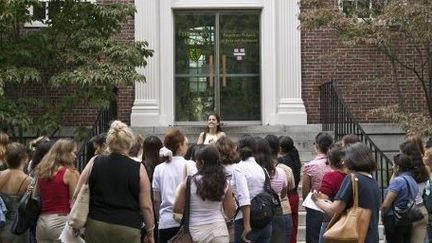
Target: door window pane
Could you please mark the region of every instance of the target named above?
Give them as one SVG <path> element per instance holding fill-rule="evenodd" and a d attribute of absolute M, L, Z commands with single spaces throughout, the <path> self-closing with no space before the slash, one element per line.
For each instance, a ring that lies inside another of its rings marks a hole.
<path fill-rule="evenodd" d="M 259 11 L 229 11 L 183 12 L 175 12 L 175 121 L 205 121 L 210 112 L 215 111 L 221 114 L 223 120 L 230 121 L 255 121 L 261 119 L 260 83 L 260 40 Z"/>

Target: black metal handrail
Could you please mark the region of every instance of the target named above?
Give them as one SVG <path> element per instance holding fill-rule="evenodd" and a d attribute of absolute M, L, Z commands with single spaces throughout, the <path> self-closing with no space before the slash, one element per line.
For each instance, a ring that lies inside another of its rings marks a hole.
<path fill-rule="evenodd" d="M 369 147 L 373 154 L 374 158 L 377 163 L 377 169 L 373 174 L 374 178 L 378 181 L 383 197 L 384 195 L 384 189 L 388 186 L 392 173 L 392 162 L 386 155 L 372 140 L 355 118 L 343 100 L 335 81 L 331 82 L 328 82 L 320 86 L 320 105 L 322 129 L 325 131 L 334 131 L 334 138 L 339 141 L 344 135 L 351 134 L 356 134 L 360 137 L 361 141 Z"/>
<path fill-rule="evenodd" d="M 99 112 L 96 120 L 92 128 L 88 137 L 84 139 L 79 150 L 77 157 L 77 169 L 81 172 L 84 168 L 88 161 L 88 143 L 91 138 L 101 133 L 107 132 L 112 121 L 117 119 L 117 103 L 113 100 L 108 107 L 103 107 Z"/>

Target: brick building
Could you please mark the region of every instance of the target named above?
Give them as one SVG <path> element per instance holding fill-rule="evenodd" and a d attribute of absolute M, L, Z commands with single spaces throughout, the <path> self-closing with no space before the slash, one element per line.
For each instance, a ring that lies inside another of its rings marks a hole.
<path fill-rule="evenodd" d="M 390 77 L 391 69 L 387 59 L 377 51 L 367 47 L 347 48 L 338 44 L 334 35 L 328 30 L 305 31 L 299 29 L 298 15 L 301 11 L 296 1 L 284 0 L 138 0 L 99 0 L 101 4 L 116 2 L 135 4 L 138 12 L 124 26 L 119 38 L 125 41 L 146 40 L 155 52 L 145 70 L 139 70 L 147 76 L 147 83 L 138 82 L 132 87 L 118 87 L 118 118 L 136 127 L 145 126 L 165 126 L 177 124 L 196 124 L 206 119 L 206 114 L 214 110 L 220 113 L 226 124 L 285 125 L 319 123 L 319 85 L 332 80 L 339 81 L 343 96 L 357 118 L 364 122 L 375 122 L 380 120 L 367 115 L 368 110 L 374 107 L 396 103 L 397 95 L 391 82 L 377 82 Z M 402 89 L 407 100 L 406 109 L 416 111 L 426 109 L 420 85 L 412 84 L 413 77 L 401 69 Z M 66 119 L 70 124 L 91 125 L 96 114 L 96 109 L 78 108 Z M 402 50 L 406 44 L 400 42 Z"/>

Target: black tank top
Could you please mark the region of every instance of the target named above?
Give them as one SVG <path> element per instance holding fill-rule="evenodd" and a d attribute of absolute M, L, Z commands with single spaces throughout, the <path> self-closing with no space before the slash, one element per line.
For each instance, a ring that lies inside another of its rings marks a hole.
<path fill-rule="evenodd" d="M 89 180 L 90 196 L 90 208 L 89 217 L 93 219 L 111 224 L 121 225 L 140 229 L 142 224 L 142 218 L 139 209 L 139 174 L 140 164 L 126 156 L 113 153 L 106 156 L 100 156 L 96 157 Z"/>

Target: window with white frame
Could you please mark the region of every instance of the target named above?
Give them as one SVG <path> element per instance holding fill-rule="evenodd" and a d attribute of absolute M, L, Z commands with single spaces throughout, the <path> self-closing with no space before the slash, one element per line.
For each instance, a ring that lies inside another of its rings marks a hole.
<path fill-rule="evenodd" d="M 46 23 L 49 18 L 50 14 L 52 14 L 60 11 L 60 7 L 54 2 L 49 1 L 51 0 L 39 0 L 40 4 L 38 5 L 33 5 L 29 7 L 29 11 L 32 16 L 36 17 L 37 21 L 33 21 L 25 24 L 25 27 L 44 27 L 48 25 Z M 95 0 L 81 0 L 81 2 L 86 3 L 94 3 L 97 1 Z"/>
<path fill-rule="evenodd" d="M 356 16 L 356 17 L 364 19 L 369 18 L 373 18 L 382 12 L 383 7 L 391 0 L 339 0 L 339 6 L 344 13 L 348 16 Z"/>

